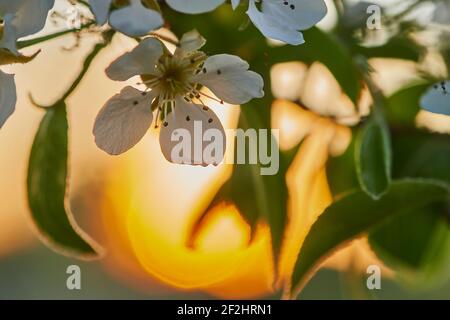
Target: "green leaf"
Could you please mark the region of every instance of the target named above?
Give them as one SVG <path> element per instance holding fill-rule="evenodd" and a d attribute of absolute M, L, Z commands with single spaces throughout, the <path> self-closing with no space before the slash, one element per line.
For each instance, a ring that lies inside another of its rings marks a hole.
<path fill-rule="evenodd" d="M 391 180 L 391 149 L 389 132 L 387 127 L 383 122 L 372 119 L 361 129 L 356 138 L 355 145 L 355 160 L 358 180 L 362 189 L 368 194 L 375 199 L 379 199 L 384 194 L 388 188 Z"/>
<path fill-rule="evenodd" d="M 393 136 L 393 157 L 397 160 L 394 162 L 393 173 L 394 177 L 398 178 L 413 177 L 432 179 L 439 180 L 450 184 L 450 171 L 448 168 L 450 161 L 450 140 L 448 135 L 431 133 L 421 130 L 414 129 L 412 130 L 402 130 Z"/>
<path fill-rule="evenodd" d="M 433 83 L 426 81 L 428 82 L 423 82 L 412 84 L 398 91 L 389 97 L 387 101 L 385 110 L 387 119 L 390 124 L 400 126 L 415 126 L 415 120 L 416 116 L 420 110 L 419 102 L 422 95 Z"/>
<path fill-rule="evenodd" d="M 350 144 L 345 153 L 340 156 L 336 157 L 329 157 L 326 168 L 327 170 L 328 183 L 331 191 L 334 196 L 339 196 L 346 193 L 350 190 L 354 190 L 359 188 L 359 184 L 356 172 L 355 165 L 355 139 L 352 139 Z"/>
<path fill-rule="evenodd" d="M 391 38 L 388 42 L 380 46 L 372 47 L 367 47 L 356 45 L 353 46 L 352 51 L 355 53 L 364 55 L 367 58 L 392 58 L 415 61 L 418 61 L 424 52 L 424 48 L 422 47 L 413 40 L 406 36 L 401 34 Z"/>
<path fill-rule="evenodd" d="M 386 222 L 391 218 L 410 212 L 417 208 L 423 207 L 429 204 L 447 200 L 450 195 L 450 190 L 447 185 L 431 180 L 412 179 L 393 182 L 389 190 L 380 200 L 376 201 L 362 191 L 356 191 L 338 200 L 325 210 L 312 227 L 304 242 L 296 263 L 292 279 L 292 292 L 297 294 L 313 274 L 313 272 L 326 257 L 330 255 L 336 250 L 350 241 L 365 233 L 373 231 L 376 227 Z"/>
<path fill-rule="evenodd" d="M 369 236 L 369 241 L 372 248 L 385 264 L 395 270 L 398 278 L 404 283 L 415 287 L 432 288 L 442 284 L 450 275 L 450 227 L 448 215 L 449 202 L 444 202 L 411 211 L 406 215 L 400 215 L 379 227 Z"/>
<path fill-rule="evenodd" d="M 63 102 L 47 109 L 36 135 L 31 152 L 29 162 L 27 188 L 28 186 L 28 200 L 33 220 L 44 241 L 57 251 L 64 254 L 86 259 L 97 257 L 96 246 L 92 241 L 87 239 L 83 232 L 77 227 L 71 214 L 65 207 L 68 167 L 67 163 L 68 153 L 68 126 L 66 114 L 66 106 Z"/>

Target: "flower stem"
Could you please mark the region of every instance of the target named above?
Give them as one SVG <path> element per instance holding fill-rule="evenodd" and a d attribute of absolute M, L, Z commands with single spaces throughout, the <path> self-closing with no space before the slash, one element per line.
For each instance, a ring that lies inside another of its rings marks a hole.
<path fill-rule="evenodd" d="M 91 52 L 87 55 L 83 63 L 83 67 L 77 77 L 70 86 L 61 97 L 53 104 L 49 106 L 44 106 L 37 104 L 30 94 L 30 99 L 35 106 L 46 109 L 49 108 L 55 108 L 59 106 L 65 106 L 65 101 L 77 88 L 81 82 L 88 71 L 92 63 L 101 50 L 108 46 L 111 41 L 113 36 L 115 32 L 111 30 L 103 33 L 104 41 L 96 44 L 93 48 Z"/>
<path fill-rule="evenodd" d="M 160 40 L 167 42 L 178 47 L 179 46 L 179 42 L 178 41 L 166 36 L 162 35 L 161 33 L 155 32 L 150 32 L 150 34 L 149 35 L 159 39 Z"/>
<path fill-rule="evenodd" d="M 109 40 L 104 42 L 96 44 L 91 52 L 85 59 L 84 64 L 83 62 L 83 67 L 78 76 L 69 88 L 64 94 L 60 100 L 61 101 L 65 101 L 76 89 L 81 82 L 84 77 L 89 69 L 92 63 L 95 58 L 103 48 L 104 48 L 109 44 Z"/>
<path fill-rule="evenodd" d="M 28 47 L 47 41 L 66 35 L 71 33 L 78 32 L 91 26 L 95 24 L 95 23 L 96 22 L 92 21 L 83 25 L 79 28 L 74 28 L 54 33 L 44 36 L 28 40 L 18 41 L 17 44 L 18 49 L 22 49 Z"/>

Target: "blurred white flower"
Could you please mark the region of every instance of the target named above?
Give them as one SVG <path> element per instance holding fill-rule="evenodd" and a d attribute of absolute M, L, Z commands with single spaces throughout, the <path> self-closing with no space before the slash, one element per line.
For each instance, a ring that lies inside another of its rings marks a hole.
<path fill-rule="evenodd" d="M 16 44 L 18 39 L 34 34 L 44 28 L 49 11 L 54 5 L 54 0 L 41 0 L 37 1 L 21 0 L 0 0 L 0 66 L 16 63 L 24 63 L 33 59 L 36 54 L 30 57 L 24 56 L 19 53 Z M 14 111 L 17 98 L 14 79 L 14 75 L 4 73 L 0 70 L 0 129 Z"/>
<path fill-rule="evenodd" d="M 271 70 L 272 88 L 272 92 L 275 98 L 288 100 L 298 102 L 302 107 L 311 111 L 320 116 L 330 118 L 338 124 L 346 126 L 353 126 L 359 123 L 361 119 L 369 115 L 373 99 L 368 89 L 365 85 L 360 93 L 357 105 L 355 105 L 347 95 L 343 91 L 340 85 L 332 73 L 326 66 L 319 62 L 314 62 L 312 65 L 308 66 L 301 62 L 289 62 L 274 65 Z"/>
<path fill-rule="evenodd" d="M 437 3 L 434 11 L 433 18 L 432 17 L 433 22 L 441 24 L 445 26 L 448 26 L 450 22 L 450 2 L 447 0 L 442 0 Z"/>
<path fill-rule="evenodd" d="M 164 22 L 161 15 L 157 10 L 157 4 L 152 0 L 88 0 L 96 20 L 97 24 L 102 25 L 108 21 L 112 28 L 129 36 L 134 37 L 147 35 L 150 32 L 161 27 Z"/>
<path fill-rule="evenodd" d="M 98 147 L 110 154 L 117 155 L 129 150 L 142 139 L 154 120 L 156 128 L 161 124 L 160 143 L 162 151 L 167 160 L 172 162 L 171 153 L 175 144 L 170 137 L 178 129 L 185 129 L 194 137 L 194 122 L 201 122 L 203 130 L 214 129 L 219 130 L 225 139 L 224 129 L 218 118 L 202 99 L 218 99 L 200 91 L 203 86 L 208 88 L 220 99 L 231 104 L 243 104 L 254 98 L 263 97 L 263 78 L 256 73 L 249 70 L 249 64 L 236 56 L 224 54 L 209 57 L 199 50 L 206 42 L 195 30 L 183 36 L 178 47 L 173 54 L 157 38 L 146 38 L 136 48 L 120 57 L 107 68 L 106 73 L 112 80 L 125 81 L 134 76 L 140 76 L 146 87 L 145 92 L 129 86 L 108 101 L 98 115 L 93 131 Z M 191 155 L 184 155 L 183 163 L 197 165 L 219 164 L 217 163 L 196 163 Z M 156 119 L 152 117 L 156 109 Z"/>
<path fill-rule="evenodd" d="M 357 28 L 366 27 L 369 16 L 369 9 L 374 6 L 381 8 L 380 6 L 372 2 L 368 1 L 360 1 L 356 3 L 352 3 L 344 2 L 344 13 L 342 19 L 342 23 L 346 26 L 352 28 Z"/>
<path fill-rule="evenodd" d="M 254 25 L 260 30 L 262 34 L 268 38 L 277 40 L 294 45 L 298 45 L 305 42 L 303 36 L 300 30 L 305 30 L 310 28 L 322 20 L 327 15 L 327 6 L 323 0 L 249 0 L 249 7 L 247 14 Z M 226 0 L 167 0 L 168 4 L 177 11 L 194 14 L 212 11 Z M 233 10 L 240 4 L 240 0 L 232 0 Z"/>

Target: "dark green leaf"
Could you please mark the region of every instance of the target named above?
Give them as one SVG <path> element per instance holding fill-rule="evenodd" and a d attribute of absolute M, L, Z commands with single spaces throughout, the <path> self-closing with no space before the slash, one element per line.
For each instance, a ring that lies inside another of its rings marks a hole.
<path fill-rule="evenodd" d="M 29 161 L 28 176 L 28 200 L 33 220 L 44 240 L 61 253 L 82 258 L 93 258 L 97 255 L 91 240 L 85 240 L 86 236 L 81 232 L 74 222 L 71 213 L 65 210 L 67 179 L 68 137 L 67 133 L 68 127 L 65 104 L 60 103 L 47 110 L 38 130 L 33 144 Z"/>
<path fill-rule="evenodd" d="M 428 178 L 442 181 L 450 184 L 450 171 L 448 168 L 450 161 L 450 137 L 447 135 L 434 134 L 421 130 L 414 129 L 412 130 L 400 130 L 394 134 L 393 139 L 394 162 L 393 173 L 394 177 L 399 178 L 411 177 Z"/>
<path fill-rule="evenodd" d="M 358 179 L 361 187 L 364 191 L 375 199 L 380 198 L 386 191 L 389 186 L 391 178 L 391 150 L 390 139 L 388 129 L 382 122 L 371 119 L 361 130 L 356 137 L 355 156 L 355 160 Z"/>
<path fill-rule="evenodd" d="M 420 110 L 419 102 L 422 95 L 433 83 L 428 82 L 424 82 L 411 85 L 398 91 L 388 98 L 387 101 L 386 116 L 390 124 L 400 126 L 414 126 L 416 116 Z"/>
<path fill-rule="evenodd" d="M 412 179 L 393 182 L 389 190 L 380 200 L 376 201 L 362 191 L 356 191 L 338 200 L 325 210 L 312 227 L 304 242 L 296 263 L 292 280 L 293 290 L 296 294 L 304 286 L 308 279 L 323 260 L 341 246 L 363 234 L 371 231 L 378 226 L 401 214 L 411 212 L 416 208 L 424 207 L 429 204 L 447 200 L 450 194 L 450 188 L 445 184 L 430 180 Z"/>
<path fill-rule="evenodd" d="M 401 215 L 376 228 L 369 238 L 371 246 L 379 257 L 390 267 L 394 269 L 401 280 L 407 284 L 430 288 L 443 283 L 450 275 L 450 227 L 448 214 L 449 202 L 444 202 L 431 205 L 411 211 L 406 215 Z"/>
<path fill-rule="evenodd" d="M 344 154 L 338 157 L 330 157 L 327 163 L 327 171 L 328 183 L 332 192 L 333 196 L 338 196 L 344 194 L 350 190 L 354 190 L 359 188 L 359 184 L 355 168 L 355 139 L 352 139 L 351 143 Z"/>
<path fill-rule="evenodd" d="M 365 47 L 356 45 L 352 48 L 355 53 L 364 55 L 367 58 L 394 58 L 407 60 L 418 61 L 423 54 L 424 48 L 419 45 L 413 40 L 403 35 L 399 35 L 392 38 L 386 43 L 384 45 L 373 47 Z"/>

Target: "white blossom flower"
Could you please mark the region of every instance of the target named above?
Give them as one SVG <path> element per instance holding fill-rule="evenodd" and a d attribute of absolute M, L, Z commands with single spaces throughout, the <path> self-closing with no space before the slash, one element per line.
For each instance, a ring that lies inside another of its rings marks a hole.
<path fill-rule="evenodd" d="M 96 19 L 97 24 L 102 25 L 109 21 L 109 24 L 116 30 L 132 37 L 135 37 L 147 35 L 151 31 L 160 28 L 163 24 L 163 20 L 161 15 L 158 11 L 158 4 L 153 0 L 89 0 L 92 11 Z"/>
<path fill-rule="evenodd" d="M 342 19 L 342 23 L 346 26 L 352 28 L 357 28 L 366 27 L 369 16 L 368 9 L 374 6 L 376 6 L 382 9 L 381 6 L 369 1 L 358 1 L 360 2 L 354 3 L 343 2 L 344 6 L 344 10 Z"/>
<path fill-rule="evenodd" d="M 319 62 L 315 62 L 309 66 L 301 62 L 290 62 L 275 64 L 271 70 L 272 88 L 272 92 L 275 98 L 282 100 L 296 101 L 304 108 L 324 118 L 330 118 L 339 125 L 348 126 L 353 126 L 357 124 L 370 113 L 370 108 L 373 102 L 372 96 L 366 86 L 363 87 L 356 105 L 352 101 L 343 91 L 340 85 L 332 73 L 325 65 Z"/>
<path fill-rule="evenodd" d="M 93 131 L 98 147 L 110 154 L 117 155 L 127 151 L 140 141 L 154 121 L 156 127 L 160 127 L 160 143 L 162 151 L 168 161 L 180 163 L 180 161 L 172 158 L 171 153 L 176 143 L 172 141 L 172 136 L 177 134 L 178 129 L 185 129 L 194 137 L 195 123 L 201 123 L 203 130 L 214 129 L 221 133 L 225 140 L 224 130 L 218 118 L 207 105 L 208 99 L 219 100 L 232 104 L 243 104 L 254 98 L 259 98 L 264 95 L 262 77 L 249 69 L 249 64 L 236 56 L 224 54 L 209 56 L 199 50 L 206 42 L 195 30 L 183 36 L 178 47 L 173 54 L 157 38 L 146 38 L 136 48 L 120 57 L 107 68 L 106 73 L 112 80 L 123 81 L 139 75 L 146 86 L 145 92 L 128 86 L 107 102 L 97 117 Z M 182 163 L 196 165 L 218 164 L 223 159 L 223 154 L 219 155 L 213 163 L 202 161 L 198 162 L 192 154 L 183 154 Z M 201 87 L 208 87 L 216 97 L 203 92 Z M 225 151 L 225 141 L 222 150 Z M 202 144 L 202 151 L 206 146 Z M 152 117 L 155 111 L 156 117 Z"/>
<path fill-rule="evenodd" d="M 422 97 L 420 101 L 421 107 L 427 111 L 438 114 L 446 115 L 450 116 L 450 81 L 443 81 L 437 84 L 436 84 L 427 91 Z"/>
<path fill-rule="evenodd" d="M 323 0 L 249 0 L 249 7 L 247 14 L 252 22 L 262 33 L 266 37 L 294 45 L 298 45 L 305 42 L 303 36 L 300 30 L 305 30 L 310 28 L 322 20 L 327 13 L 327 6 Z M 193 14 L 207 12 L 213 10 L 226 0 L 167 0 L 168 4 L 177 11 Z M 240 4 L 240 0 L 232 0 L 233 10 Z"/>
<path fill-rule="evenodd" d="M 36 33 L 44 27 L 49 11 L 54 6 L 54 0 L 41 0 L 37 1 L 21 0 L 0 0 L 0 66 L 16 63 L 24 63 L 30 61 L 37 53 L 29 57 L 20 54 L 16 45 L 17 40 L 23 37 L 31 35 Z M 14 75 L 4 73 L 0 70 L 0 129 L 14 111 L 17 99 L 15 82 L 14 81 Z"/>
<path fill-rule="evenodd" d="M 450 2 L 446 0 L 443 0 L 436 3 L 436 7 L 433 14 L 432 21 L 436 23 L 441 24 L 445 26 L 448 26 L 450 22 Z"/>

